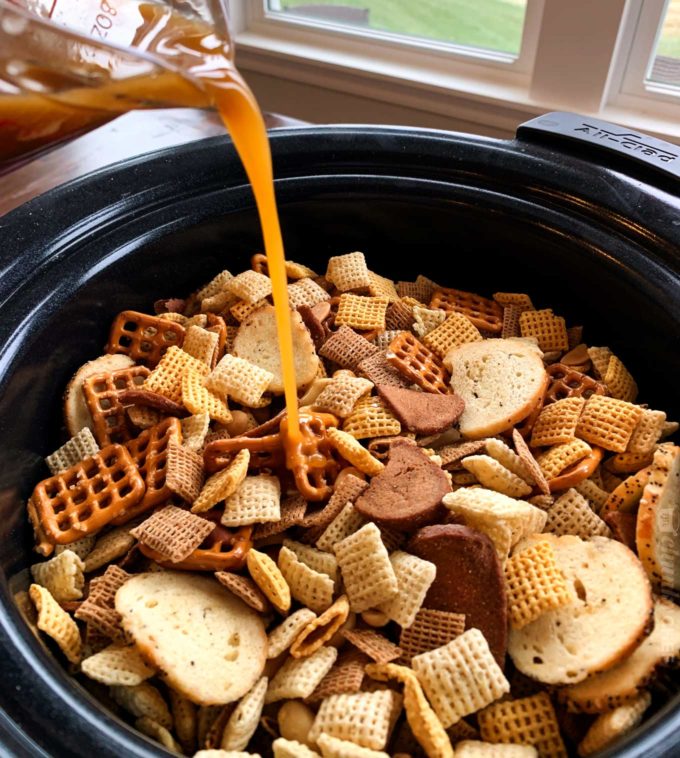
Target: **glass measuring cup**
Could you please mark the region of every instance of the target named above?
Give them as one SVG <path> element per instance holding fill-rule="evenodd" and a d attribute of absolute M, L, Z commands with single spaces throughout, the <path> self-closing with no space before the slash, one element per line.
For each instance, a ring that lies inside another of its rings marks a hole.
<path fill-rule="evenodd" d="M 0 164 L 96 126 L 132 109 L 163 107 L 208 107 L 212 104 L 201 81 L 212 77 L 223 79 L 233 70 L 233 50 L 228 30 L 226 11 L 221 0 L 142 2 L 138 0 L 21 0 L 21 5 L 0 0 Z"/>

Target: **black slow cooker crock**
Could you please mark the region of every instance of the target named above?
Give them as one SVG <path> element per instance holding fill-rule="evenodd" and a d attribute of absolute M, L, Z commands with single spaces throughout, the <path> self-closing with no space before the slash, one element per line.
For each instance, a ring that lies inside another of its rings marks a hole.
<path fill-rule="evenodd" d="M 641 399 L 680 418 L 677 386 L 680 375 L 680 149 L 613 126 L 567 114 L 551 114 L 521 127 L 515 140 L 502 141 L 444 132 L 400 128 L 349 126 L 281 130 L 271 134 L 278 200 L 288 256 L 324 271 L 327 256 L 359 249 L 365 252 L 372 268 L 394 279 L 409 279 L 421 272 L 447 285 L 488 294 L 498 290 L 528 292 L 539 307 L 551 307 L 571 324 L 585 324 L 589 344 L 609 344 L 638 378 Z M 262 245 L 251 192 L 232 146 L 225 136 L 147 155 L 100 171 L 48 193 L 0 219 L 0 559 L 2 568 L 0 626 L 0 754 L 22 756 L 150 756 L 165 752 L 101 707 L 23 622 L 12 596 L 27 585 L 26 568 L 34 559 L 23 505 L 34 484 L 48 473 L 42 458 L 65 440 L 61 422 L 61 392 L 77 366 L 101 353 L 112 317 L 123 308 L 149 310 L 157 298 L 184 295 L 225 267 L 238 272 Z M 606 755 L 680 755 L 680 698 L 675 697 Z"/>

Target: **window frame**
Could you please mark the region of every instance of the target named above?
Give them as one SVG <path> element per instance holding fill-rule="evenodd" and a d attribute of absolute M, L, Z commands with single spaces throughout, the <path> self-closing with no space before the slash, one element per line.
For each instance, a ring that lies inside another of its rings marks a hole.
<path fill-rule="evenodd" d="M 459 65 L 493 67 L 512 76 L 519 74 L 528 74 L 531 70 L 535 53 L 537 36 L 534 31 L 538 28 L 544 0 L 526 0 L 527 4 L 518 55 L 506 52 L 423 38 L 339 23 L 268 10 L 268 1 L 257 1 L 246 4 L 248 28 L 254 31 L 266 31 L 273 36 L 289 40 L 297 40 L 300 36 L 294 30 L 317 42 L 322 40 L 338 51 L 357 51 L 369 41 L 378 58 L 394 59 L 395 55 L 401 56 L 405 51 L 434 64 L 443 59 L 450 63 L 454 59 Z"/>
<path fill-rule="evenodd" d="M 614 107 L 632 110 L 646 110 L 652 103 L 658 112 L 670 116 L 680 117 L 680 87 L 651 81 L 647 79 L 652 67 L 662 26 L 670 0 L 630 0 L 624 27 L 613 65 L 609 92 L 608 103 Z"/>
<path fill-rule="evenodd" d="M 375 33 L 327 22 L 310 22 L 298 17 L 280 19 L 265 11 L 264 0 L 228 0 L 239 66 L 248 75 L 250 71 L 262 76 L 258 81 L 264 86 L 267 78 L 278 87 L 290 88 L 291 96 L 303 93 L 305 84 L 378 104 L 398 105 L 409 116 L 432 114 L 430 121 L 441 123 L 442 116 L 484 133 L 513 132 L 518 123 L 551 110 L 569 110 L 613 121 L 664 139 L 680 140 L 680 99 L 657 86 L 643 85 L 637 93 L 629 88 L 640 60 L 650 55 L 653 43 L 639 35 L 641 16 L 647 25 L 662 18 L 665 0 L 528 0 L 520 55 L 513 63 L 503 54 L 486 54 L 452 45 L 403 40 L 397 35 Z M 323 120 L 310 105 L 304 118 Z M 416 123 L 428 123 L 425 117 Z"/>

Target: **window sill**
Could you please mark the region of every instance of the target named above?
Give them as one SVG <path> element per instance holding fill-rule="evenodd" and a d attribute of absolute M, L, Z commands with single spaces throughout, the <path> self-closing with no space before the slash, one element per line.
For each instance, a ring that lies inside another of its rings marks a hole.
<path fill-rule="evenodd" d="M 321 46 L 302 40 L 283 39 L 251 28 L 236 35 L 237 63 L 246 76 L 252 72 L 288 85 L 305 85 L 322 90 L 384 105 L 393 119 L 403 112 L 403 123 L 414 123 L 418 117 L 421 125 L 442 126 L 442 118 L 451 121 L 449 128 L 459 128 L 499 136 L 512 136 L 518 124 L 550 110 L 577 110 L 587 116 L 596 116 L 671 142 L 680 142 L 680 104 L 673 115 L 666 109 L 655 109 L 653 102 L 642 109 L 613 104 L 594 113 L 591 109 L 574 107 L 574 103 L 561 101 L 559 96 L 541 102 L 530 96 L 528 76 L 517 73 L 510 75 L 491 68 L 484 79 L 464 74 L 465 66 L 442 65 L 435 68 L 404 62 L 404 56 L 371 56 L 336 46 Z M 321 103 L 315 111 L 314 103 L 296 113 L 296 101 L 305 90 L 298 87 L 289 94 L 292 99 L 286 111 L 292 115 L 319 122 L 348 119 L 329 118 Z M 282 102 L 267 102 L 266 93 L 262 106 L 281 110 Z M 426 115 L 433 116 L 427 124 Z"/>

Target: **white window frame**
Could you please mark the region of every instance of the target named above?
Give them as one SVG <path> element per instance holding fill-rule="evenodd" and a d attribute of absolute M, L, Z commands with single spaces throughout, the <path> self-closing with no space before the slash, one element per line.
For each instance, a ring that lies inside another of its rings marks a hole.
<path fill-rule="evenodd" d="M 517 59 L 510 55 L 353 28 L 342 25 L 267 12 L 263 0 L 228 0 L 237 53 L 237 64 L 247 77 L 252 72 L 288 87 L 300 97 L 305 85 L 390 105 L 432 115 L 440 124 L 442 115 L 456 123 L 478 124 L 485 133 L 512 132 L 520 122 L 550 110 L 569 110 L 618 122 L 662 138 L 680 140 L 680 101 L 661 86 L 643 85 L 637 93 L 629 89 L 641 65 L 645 75 L 654 41 L 643 36 L 651 25 L 656 32 L 666 0 L 528 0 L 520 55 Z"/>
<path fill-rule="evenodd" d="M 668 85 L 648 80 L 654 60 L 662 23 L 665 18 L 669 0 L 629 0 L 626 22 L 619 43 L 612 70 L 608 101 L 612 107 L 637 111 L 644 111 L 653 108 L 659 113 L 680 119 L 680 87 Z"/>
<path fill-rule="evenodd" d="M 460 70 L 474 70 L 477 66 L 496 67 L 502 79 L 511 79 L 531 71 L 536 48 L 537 31 L 539 24 L 544 0 L 527 0 L 527 7 L 519 55 L 503 52 L 411 36 L 355 26 L 278 11 L 270 11 L 265 7 L 268 2 L 247 2 L 247 23 L 249 31 L 266 33 L 270 36 L 291 43 L 312 41 L 342 52 L 361 54 L 367 42 L 370 46 L 373 59 L 392 63 L 407 56 L 407 63 L 424 61 L 436 69 L 456 60 Z"/>

